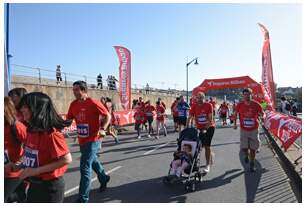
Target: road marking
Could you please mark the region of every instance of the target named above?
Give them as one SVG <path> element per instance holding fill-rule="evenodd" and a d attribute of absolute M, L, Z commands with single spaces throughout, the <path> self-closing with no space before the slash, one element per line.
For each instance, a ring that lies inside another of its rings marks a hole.
<path fill-rule="evenodd" d="M 152 150 L 145 152 L 144 155 L 150 154 L 151 153 L 160 148 L 169 144 L 171 142 L 168 142 L 164 144 L 159 146 Z"/>
<path fill-rule="evenodd" d="M 78 187 L 80 186 L 76 186 L 76 187 L 70 189 L 66 191 L 65 190 L 64 196 L 65 196 L 70 193 L 80 188 Z M 118 166 L 106 172 L 106 174 L 109 174 L 121 168 L 123 166 Z M 91 182 L 91 183 L 97 180 L 97 177 L 96 177 L 92 179 Z"/>

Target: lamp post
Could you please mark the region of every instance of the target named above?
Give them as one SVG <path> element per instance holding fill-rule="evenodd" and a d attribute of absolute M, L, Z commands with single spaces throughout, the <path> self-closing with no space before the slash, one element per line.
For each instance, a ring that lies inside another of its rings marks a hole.
<path fill-rule="evenodd" d="M 198 65 L 198 57 L 195 58 L 189 62 L 188 63 L 188 59 L 187 58 L 186 69 L 186 101 L 188 104 L 188 69 L 189 65 L 193 63 L 194 61 L 194 65 Z"/>

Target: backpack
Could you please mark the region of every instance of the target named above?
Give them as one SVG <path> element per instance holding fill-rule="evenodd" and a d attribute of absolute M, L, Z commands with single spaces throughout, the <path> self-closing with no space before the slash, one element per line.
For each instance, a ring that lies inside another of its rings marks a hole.
<path fill-rule="evenodd" d="M 291 107 L 290 103 L 286 102 L 285 103 L 285 108 L 287 111 L 291 111 Z"/>

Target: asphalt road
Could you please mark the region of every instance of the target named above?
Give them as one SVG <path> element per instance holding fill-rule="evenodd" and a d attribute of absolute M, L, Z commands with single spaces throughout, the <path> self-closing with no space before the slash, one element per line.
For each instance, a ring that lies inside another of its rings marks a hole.
<path fill-rule="evenodd" d="M 167 137 L 162 137 L 158 140 L 151 138 L 144 137 L 140 140 L 136 139 L 136 134 L 131 132 L 120 136 L 120 144 L 115 144 L 111 137 L 106 137 L 103 141 L 100 158 L 107 172 L 111 177 L 107 190 L 102 193 L 98 192 L 99 184 L 94 173 L 93 177 L 92 188 L 90 195 L 90 202 L 97 202 L 129 203 L 134 202 L 149 203 L 188 202 L 212 202 L 229 203 L 236 202 L 240 203 L 251 202 L 298 202 L 289 179 L 276 158 L 266 144 L 265 138 L 261 135 L 262 143 L 260 151 L 257 155 L 257 169 L 256 173 L 250 173 L 247 166 L 243 162 L 239 153 L 239 130 L 234 130 L 230 128 L 217 128 L 212 143 L 212 148 L 215 155 L 214 162 L 211 172 L 204 177 L 201 183 L 197 184 L 195 192 L 186 192 L 182 184 L 175 184 L 171 186 L 163 184 L 162 179 L 167 174 L 173 154 L 177 147 L 176 140 L 178 133 L 169 133 Z M 72 153 L 73 161 L 69 166 L 64 178 L 66 183 L 65 202 L 73 202 L 77 199 L 79 180 L 80 180 L 79 161 L 80 154 L 78 145 L 73 143 L 73 139 L 67 139 Z M 204 150 L 201 155 L 202 166 L 205 163 Z"/>

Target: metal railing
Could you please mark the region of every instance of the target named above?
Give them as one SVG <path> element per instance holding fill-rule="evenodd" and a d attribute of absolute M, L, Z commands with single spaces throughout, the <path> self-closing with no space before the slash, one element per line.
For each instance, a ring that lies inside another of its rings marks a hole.
<path fill-rule="evenodd" d="M 38 67 L 29 66 L 25 65 L 17 64 L 11 64 L 11 68 L 12 82 L 15 83 L 27 83 L 43 85 L 58 85 L 57 81 L 56 78 L 56 72 L 54 68 L 54 70 Z M 92 76 L 70 73 L 62 71 L 61 74 L 62 80 L 59 85 L 64 86 L 72 86 L 73 82 L 79 80 L 83 80 L 87 83 L 89 88 L 97 88 L 97 78 Z M 166 96 L 170 94 L 171 95 L 179 95 L 183 93 L 183 91 L 172 89 L 168 90 L 155 88 L 150 87 L 148 92 L 146 85 L 137 84 L 133 84 L 134 88 L 132 88 L 132 92 L 136 93 L 145 94 L 147 93 L 152 94 L 157 94 Z M 106 79 L 102 79 L 103 90 L 109 90 Z M 118 84 L 117 87 L 118 90 Z"/>

